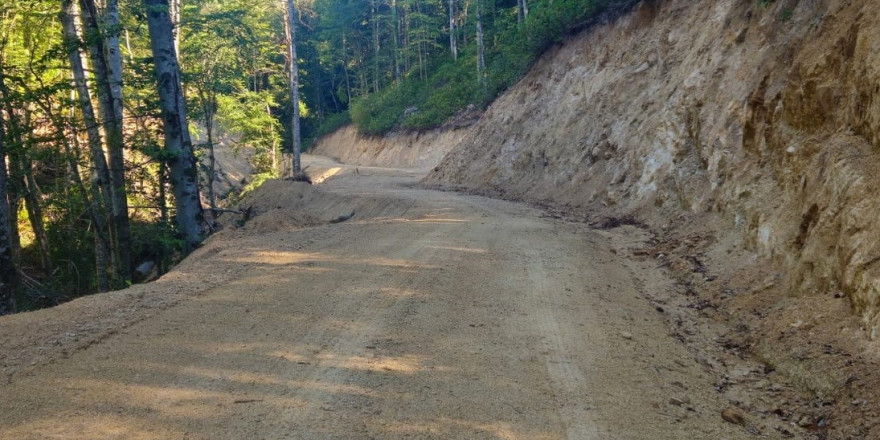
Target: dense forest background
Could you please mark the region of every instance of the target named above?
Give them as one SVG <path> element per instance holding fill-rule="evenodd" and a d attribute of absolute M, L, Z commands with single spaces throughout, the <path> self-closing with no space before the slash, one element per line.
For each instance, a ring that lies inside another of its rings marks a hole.
<path fill-rule="evenodd" d="M 214 148 L 220 138 L 233 142 L 234 148 L 248 151 L 259 181 L 285 173 L 285 156 L 302 137 L 306 146 L 318 137 L 352 121 L 365 134 L 436 128 L 457 115 L 482 110 L 501 92 L 518 80 L 540 53 L 566 35 L 634 4 L 632 0 L 279 0 L 1 0 L 0 11 L 0 160 L 0 288 L 0 314 L 50 306 L 84 294 L 118 288 L 162 273 L 196 246 L 199 239 L 212 232 L 212 216 L 230 194 L 214 194 Z"/>

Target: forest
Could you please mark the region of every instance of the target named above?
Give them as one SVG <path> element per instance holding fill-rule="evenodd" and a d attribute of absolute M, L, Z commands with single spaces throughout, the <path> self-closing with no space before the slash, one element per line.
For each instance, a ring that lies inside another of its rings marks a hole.
<path fill-rule="evenodd" d="M 257 173 L 254 182 L 299 172 L 298 152 L 318 137 L 350 122 L 367 134 L 436 128 L 460 113 L 484 110 L 498 94 L 516 82 L 544 50 L 576 31 L 631 7 L 633 0 L 296 0 L 256 2 L 244 0 L 1 0 L 0 11 L 0 165 L 0 315 L 51 306 L 86 294 L 123 288 L 151 273 L 161 275 L 195 248 L 214 228 L 213 218 L 232 194 L 215 194 L 215 147 L 220 139 L 230 139 L 236 150 L 247 151 Z"/>

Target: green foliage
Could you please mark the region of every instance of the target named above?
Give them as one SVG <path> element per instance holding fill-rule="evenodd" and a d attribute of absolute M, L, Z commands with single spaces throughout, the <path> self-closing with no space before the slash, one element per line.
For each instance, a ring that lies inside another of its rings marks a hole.
<path fill-rule="evenodd" d="M 351 119 L 361 132 L 372 134 L 382 134 L 394 129 L 421 130 L 437 127 L 459 112 L 469 107 L 484 109 L 498 95 L 516 83 L 547 48 L 562 41 L 570 33 L 588 27 L 605 15 L 623 12 L 637 2 L 632 0 L 539 0 L 530 2 L 530 13 L 524 22 L 517 23 L 515 9 L 491 5 L 487 9 L 496 11 L 493 15 L 484 17 L 488 27 L 486 60 L 487 64 L 486 83 L 482 84 L 477 75 L 477 48 L 474 38 L 469 38 L 469 43 L 460 49 L 460 56 L 456 61 L 444 51 L 437 51 L 439 35 L 431 34 L 424 38 L 432 41 L 426 47 L 431 59 L 423 70 L 413 69 L 398 81 L 392 82 L 378 91 L 355 98 L 350 107 Z M 474 25 L 470 24 L 464 31 L 471 32 Z M 467 17 L 473 17 L 476 13 L 470 10 Z M 425 18 L 423 13 L 418 18 Z"/>
<path fill-rule="evenodd" d="M 254 151 L 251 161 L 258 173 L 269 173 L 274 171 L 272 167 L 272 157 L 277 154 L 281 142 L 280 133 L 281 123 L 271 114 L 271 108 L 275 106 L 274 98 L 268 92 L 253 92 L 242 89 L 237 95 L 231 96 L 222 95 L 217 97 L 218 107 L 218 120 L 224 128 L 237 138 L 236 148 L 248 147 Z"/>
<path fill-rule="evenodd" d="M 308 147 L 321 137 L 331 133 L 344 126 L 351 123 L 351 117 L 349 112 L 340 112 L 327 115 L 318 121 L 308 142 L 303 143 Z"/>

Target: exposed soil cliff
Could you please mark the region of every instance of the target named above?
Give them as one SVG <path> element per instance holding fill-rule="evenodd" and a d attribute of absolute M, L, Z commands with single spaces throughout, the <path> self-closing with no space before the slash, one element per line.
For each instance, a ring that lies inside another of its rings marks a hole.
<path fill-rule="evenodd" d="M 880 9 L 876 3 L 839 0 L 721 1 L 668 0 L 643 2 L 632 14 L 588 31 L 549 52 L 515 88 L 497 100 L 459 144 L 425 179 L 429 186 L 460 189 L 547 204 L 607 226 L 642 221 L 658 233 L 657 247 L 641 252 L 688 275 L 681 280 L 693 288 L 691 306 L 705 314 L 725 315 L 738 330 L 724 342 L 756 353 L 771 370 L 779 370 L 817 397 L 813 404 L 837 420 L 832 438 L 878 438 L 877 420 L 859 413 L 868 400 L 860 400 L 878 381 L 877 374 L 864 375 L 848 368 L 862 361 L 861 371 L 871 371 L 877 360 L 875 344 L 865 340 L 880 337 L 880 183 L 876 176 L 880 165 Z M 823 430 L 831 423 L 823 415 L 805 424 Z"/>
<path fill-rule="evenodd" d="M 453 147 L 459 143 L 469 130 L 465 128 L 443 129 L 425 132 L 397 133 L 382 137 L 361 135 L 353 126 L 348 126 L 320 139 L 313 150 L 317 154 L 334 158 L 350 164 L 369 166 L 428 169 L 437 164 Z"/>
<path fill-rule="evenodd" d="M 514 90 L 497 101 L 463 142 L 434 171 L 426 182 L 437 185 L 450 184 L 476 190 L 493 190 L 508 196 L 580 207 L 593 207 L 614 215 L 636 213 L 659 224 L 679 213 L 717 212 L 754 249 L 782 264 L 792 291 L 806 294 L 842 292 L 851 298 L 872 337 L 880 335 L 880 233 L 877 171 L 880 162 L 876 147 L 880 125 L 880 10 L 871 2 L 788 0 L 763 7 L 751 0 L 706 1 L 676 0 L 645 3 L 628 17 L 595 30 L 549 54 Z"/>

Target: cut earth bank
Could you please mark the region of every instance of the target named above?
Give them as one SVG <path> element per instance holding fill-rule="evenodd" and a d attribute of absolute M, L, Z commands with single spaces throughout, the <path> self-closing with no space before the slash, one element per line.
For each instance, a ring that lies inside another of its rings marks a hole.
<path fill-rule="evenodd" d="M 717 389 L 745 412 L 801 425 L 820 438 L 880 438 L 880 418 L 875 411 L 880 398 L 880 288 L 880 183 L 875 175 L 880 166 L 880 9 L 872 2 L 817 0 L 762 2 L 751 0 L 661 0 L 641 2 L 630 14 L 589 29 L 548 52 L 518 85 L 502 96 L 469 128 L 375 138 L 359 136 L 350 126 L 320 141 L 315 151 L 347 162 L 384 166 L 430 167 L 445 154 L 423 183 L 429 187 L 460 190 L 540 204 L 560 216 L 608 228 L 637 223 L 655 235 L 651 245 L 632 253 L 667 268 L 681 281 L 678 293 L 656 292 L 653 299 L 667 315 L 672 335 L 690 346 L 703 365 L 718 376 Z"/>

